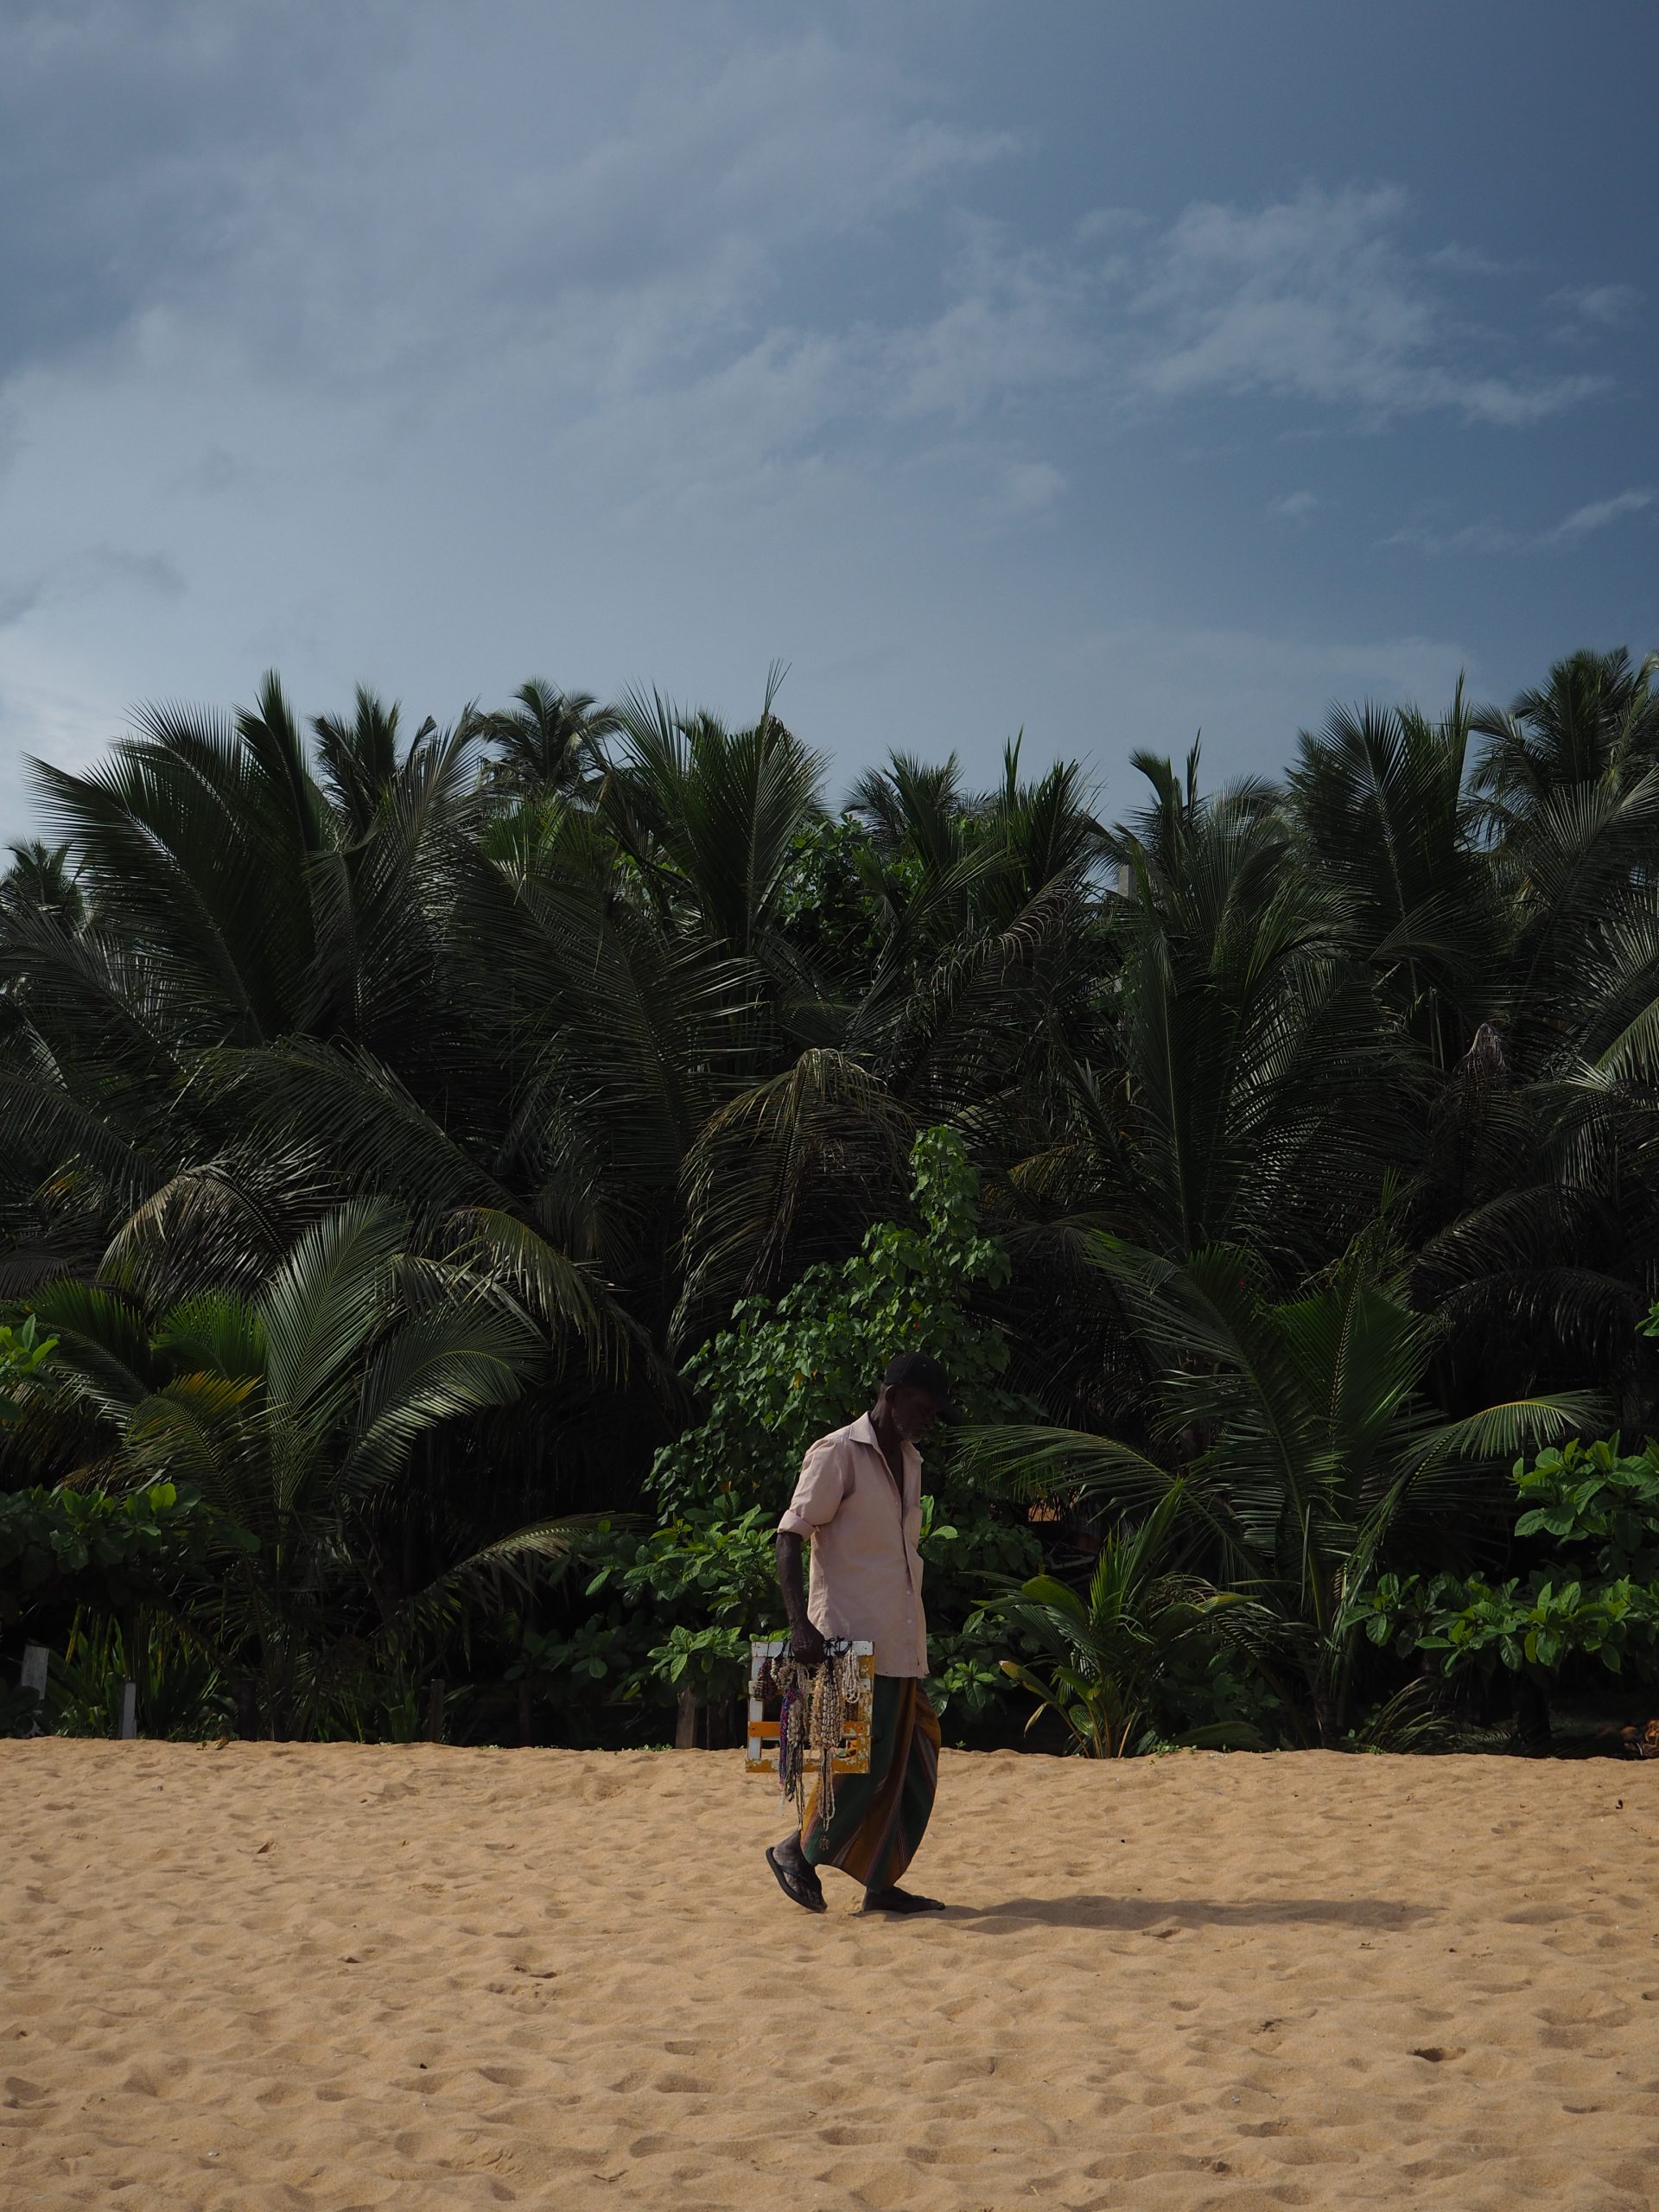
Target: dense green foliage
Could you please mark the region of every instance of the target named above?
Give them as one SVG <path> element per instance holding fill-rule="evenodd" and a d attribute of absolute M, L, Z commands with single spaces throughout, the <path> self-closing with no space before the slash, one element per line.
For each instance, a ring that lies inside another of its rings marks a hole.
<path fill-rule="evenodd" d="M 0 1424 L 16 1419 L 20 1409 L 16 1387 L 43 1368 L 55 1347 L 55 1338 L 40 1337 L 37 1317 L 31 1312 L 18 1328 L 0 1323 Z"/>
<path fill-rule="evenodd" d="M 1249 1254 L 1237 1246 L 1206 1247 L 1179 1266 L 1096 1234 L 1086 1247 L 1111 1281 L 1155 1375 L 1155 1409 L 1147 1446 L 1109 1436 L 1010 1426 L 987 1438 L 982 1462 L 1048 1491 L 1060 1485 L 1128 1506 L 1154 1506 L 1179 1488 L 1189 1515 L 1205 1532 L 1229 1581 L 1247 1589 L 1274 1624 L 1270 1645 L 1281 1666 L 1300 1676 L 1290 1701 L 1322 1741 L 1335 1742 L 1349 1726 L 1357 1644 L 1354 1604 L 1389 1550 L 1421 1554 L 1469 1470 L 1529 1433 L 1557 1433 L 1570 1419 L 1595 1412 L 1590 1398 L 1528 1396 L 1449 1421 L 1436 1415 L 1422 1389 L 1441 1330 L 1437 1319 L 1412 1313 L 1388 1248 L 1364 1237 L 1317 1284 L 1291 1301 L 1273 1301 Z"/>
<path fill-rule="evenodd" d="M 1174 1483 L 1138 1522 L 1106 1534 L 1087 1585 L 1081 1590 L 1047 1573 L 1030 1578 L 994 1608 L 998 1618 L 1024 1633 L 1047 1662 L 1043 1672 L 1011 1657 L 1001 1662 L 1004 1671 L 1037 1700 L 1033 1722 L 1047 1711 L 1058 1717 L 1076 1750 L 1095 1758 L 1120 1758 L 1172 1738 L 1186 1745 L 1259 1748 L 1262 1734 L 1243 1716 L 1187 1726 L 1186 1711 L 1193 1700 L 1195 1668 L 1208 1675 L 1206 1708 L 1217 1704 L 1220 1663 L 1236 1652 L 1249 1669 L 1251 1641 L 1266 1642 L 1251 1599 L 1168 1570 L 1168 1550 L 1184 1498 L 1182 1486 Z"/>
<path fill-rule="evenodd" d="M 1007 1282 L 1010 1262 L 1001 1241 L 980 1233 L 979 1180 L 957 1137 L 938 1128 L 921 1134 L 912 1150 L 912 1202 L 920 1226 L 890 1222 L 871 1227 L 851 1260 L 813 1266 L 778 1300 L 753 1295 L 737 1301 L 730 1323 L 690 1356 L 683 1371 L 706 1408 L 704 1418 L 656 1455 L 650 1489 L 665 1508 L 722 1498 L 737 1508 L 786 1496 L 807 1446 L 861 1411 L 887 1359 L 899 1351 L 927 1349 L 945 1365 L 966 1419 L 987 1426 L 1014 1417 L 1022 1407 L 1001 1384 L 1009 1357 L 1001 1334 L 969 1310 L 977 1287 L 1000 1289 Z"/>
<path fill-rule="evenodd" d="M 957 1726 L 1015 1737 L 1030 1707 L 1001 1659 L 1059 1700 L 1040 1728 L 1133 1745 L 1245 1720 L 1280 1742 L 1344 1741 L 1418 1676 L 1474 1607 L 1497 1697 L 1513 1646 L 1558 1689 L 1654 1666 L 1640 1624 L 1645 1566 L 1601 1567 L 1591 1538 L 1516 1527 L 1510 1463 L 1652 1422 L 1656 1347 L 1638 1329 L 1659 1288 L 1659 701 L 1653 664 L 1580 652 L 1505 709 L 1335 711 L 1282 779 L 1203 791 L 1196 766 L 1135 755 L 1147 796 L 1109 818 L 1072 765 L 1030 778 L 1014 747 L 990 791 L 900 751 L 829 809 L 821 763 L 766 702 L 753 724 L 527 684 L 506 709 L 414 732 L 370 694 L 303 731 L 274 677 L 234 716 L 156 708 L 86 772 L 37 772 L 51 842 L 16 848 L 0 890 L 0 1287 L 15 1346 L 57 1343 L 0 1377 L 0 1495 L 128 1500 L 170 1482 L 248 1541 L 137 1599 L 0 1577 L 5 1681 L 26 1635 L 86 1666 L 140 1665 L 154 1714 L 216 1727 L 251 1694 L 265 1729 L 400 1734 L 420 1726 L 429 1675 L 466 1732 L 659 1740 L 679 1692 L 727 1698 L 746 1634 L 772 1618 L 768 1530 L 804 1440 L 859 1412 L 893 1344 L 925 1339 L 952 1369 L 976 1428 L 929 1455 L 928 1557 L 938 1669 Z M 990 1600 L 1036 1583 L 1024 1618 Z"/>
<path fill-rule="evenodd" d="M 976 1286 L 1005 1284 L 1010 1266 L 1001 1242 L 980 1231 L 979 1179 L 951 1131 L 923 1131 L 911 1152 L 916 1224 L 875 1224 L 845 1262 L 815 1264 L 782 1298 L 740 1300 L 731 1321 L 685 1363 L 705 1415 L 658 1453 L 647 1482 L 660 1525 L 600 1529 L 582 1548 L 593 1571 L 584 1593 L 606 1609 L 569 1639 L 524 1633 L 526 1669 L 553 1695 L 564 1671 L 591 1700 L 597 1691 L 624 1704 L 689 1689 L 701 1704 L 733 1700 L 747 1681 L 749 1639 L 781 1624 L 774 1566 L 776 1520 L 809 1445 L 861 1408 L 887 1360 L 897 1350 L 930 1345 L 949 1365 L 966 1417 L 990 1426 L 1027 1409 L 999 1384 L 1009 1357 L 1000 1331 L 969 1310 Z M 931 1692 L 940 1707 L 976 1719 L 1001 1699 L 1003 1636 L 981 1617 L 989 1579 L 1035 1567 L 1041 1551 L 1029 1527 L 952 1454 L 944 1433 L 930 1441 L 921 1535 L 936 1670 Z M 948 1516 L 930 1492 L 943 1486 L 951 1496 Z"/>
<path fill-rule="evenodd" d="M 1513 1530 L 1517 1538 L 1535 1540 L 1542 1554 L 1529 1573 L 1495 1584 L 1479 1576 L 1382 1576 L 1365 1597 L 1365 1628 L 1373 1643 L 1426 1653 L 1451 1677 L 1465 1669 L 1489 1674 L 1498 1667 L 1530 1676 L 1548 1691 L 1573 1657 L 1582 1654 L 1617 1675 L 1629 1658 L 1650 1662 L 1659 1649 L 1659 1446 L 1650 1443 L 1640 1454 L 1623 1454 L 1616 1438 L 1543 1451 L 1532 1465 L 1517 1461 L 1512 1474 L 1522 1510 Z"/>
<path fill-rule="evenodd" d="M 970 1307 L 976 1291 L 1005 1287 L 1011 1268 L 1004 1243 L 981 1232 L 978 1177 L 956 1135 L 943 1128 L 923 1131 L 912 1148 L 912 1201 L 918 1224 L 875 1224 L 847 1262 L 816 1263 L 778 1300 L 755 1295 L 737 1301 L 731 1321 L 685 1363 L 706 1415 L 656 1456 L 648 1486 L 671 1524 L 646 1539 L 623 1583 L 674 1624 L 658 1662 L 659 1678 L 676 1685 L 690 1678 L 706 1697 L 736 1695 L 749 1632 L 777 1618 L 771 1535 L 808 1446 L 861 1410 L 889 1357 L 902 1349 L 928 1349 L 945 1364 L 966 1421 L 993 1427 L 1033 1410 L 1001 1384 L 1010 1357 L 1001 1332 Z M 940 1430 L 929 1440 L 922 1544 L 933 1638 L 933 1696 L 940 1707 L 981 1717 L 1003 1691 L 996 1641 L 979 1618 L 988 1577 L 1038 1566 L 1040 1549 L 1021 1516 L 1009 1514 Z M 692 1623 L 674 1618 L 692 1594 L 702 1600 Z M 932 1493 L 949 1492 L 948 1513 Z"/>
<path fill-rule="evenodd" d="M 198 1563 L 219 1550 L 235 1551 L 251 1548 L 245 1533 L 216 1522 L 198 1498 L 167 1482 L 129 1495 L 37 1489 L 0 1496 L 0 1577 L 14 1602 L 60 1582 L 84 1585 L 105 1610 L 118 1606 L 132 1590 L 152 1586 L 187 1561 Z"/>

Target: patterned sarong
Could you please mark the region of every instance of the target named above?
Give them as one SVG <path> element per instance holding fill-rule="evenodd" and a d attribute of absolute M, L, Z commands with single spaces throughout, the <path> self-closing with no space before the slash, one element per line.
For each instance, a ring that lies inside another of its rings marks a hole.
<path fill-rule="evenodd" d="M 877 1675 L 874 1681 L 869 1773 L 836 1777 L 835 1810 L 828 1825 L 819 1822 L 817 1783 L 810 1785 L 800 1834 L 802 1851 L 810 1865 L 833 1865 L 873 1891 L 898 1883 L 920 1845 L 935 1799 L 941 1731 L 918 1679 Z"/>

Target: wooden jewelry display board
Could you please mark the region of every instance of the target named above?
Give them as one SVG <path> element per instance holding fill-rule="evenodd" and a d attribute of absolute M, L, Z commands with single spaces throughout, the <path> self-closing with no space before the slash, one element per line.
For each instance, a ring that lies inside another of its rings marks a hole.
<path fill-rule="evenodd" d="M 752 1644 L 746 1771 L 778 1776 L 779 1693 L 772 1678 L 772 1663 L 789 1654 L 788 1638 L 755 1639 Z M 874 1676 L 873 1643 L 854 1641 L 849 1649 L 857 1663 L 855 1694 L 843 1701 L 841 1732 L 835 1747 L 833 1770 L 836 1775 L 860 1775 L 869 1771 Z"/>

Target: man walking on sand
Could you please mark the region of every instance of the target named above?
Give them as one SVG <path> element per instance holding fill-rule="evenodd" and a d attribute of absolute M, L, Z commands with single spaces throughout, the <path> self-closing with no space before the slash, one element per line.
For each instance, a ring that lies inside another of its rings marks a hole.
<path fill-rule="evenodd" d="M 871 1411 L 810 1446 L 777 1537 L 778 1572 L 796 1661 L 812 1666 L 823 1662 L 826 1637 L 873 1643 L 875 1675 L 869 1772 L 838 1780 L 832 1817 L 821 1820 L 816 1785 L 809 1795 L 801 1828 L 767 1850 L 766 1858 L 785 1893 L 802 1908 L 820 1913 L 828 1908 L 817 1868 L 827 1863 L 849 1874 L 865 1888 L 864 1911 L 905 1913 L 941 1910 L 939 1903 L 897 1886 L 925 1831 L 936 1793 L 940 1728 L 921 1686 L 928 1669 L 919 1553 L 921 1459 L 915 1443 L 938 1419 L 958 1420 L 943 1368 L 927 1354 L 910 1352 L 892 1359 Z M 803 1588 L 802 1547 L 811 1545 L 810 1589 Z"/>

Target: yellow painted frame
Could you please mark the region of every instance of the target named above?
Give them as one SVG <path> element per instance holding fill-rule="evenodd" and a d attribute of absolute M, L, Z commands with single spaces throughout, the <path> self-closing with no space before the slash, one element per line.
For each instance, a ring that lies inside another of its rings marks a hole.
<path fill-rule="evenodd" d="M 787 1638 L 755 1639 L 752 1642 L 746 1764 L 747 1773 L 778 1775 L 779 1716 L 777 1699 L 762 1699 L 760 1681 L 765 1663 L 788 1652 Z M 874 1649 L 872 1643 L 854 1641 L 851 1649 L 859 1663 L 859 1696 L 847 1716 L 832 1764 L 836 1776 L 866 1774 L 869 1771 L 874 1679 Z"/>

